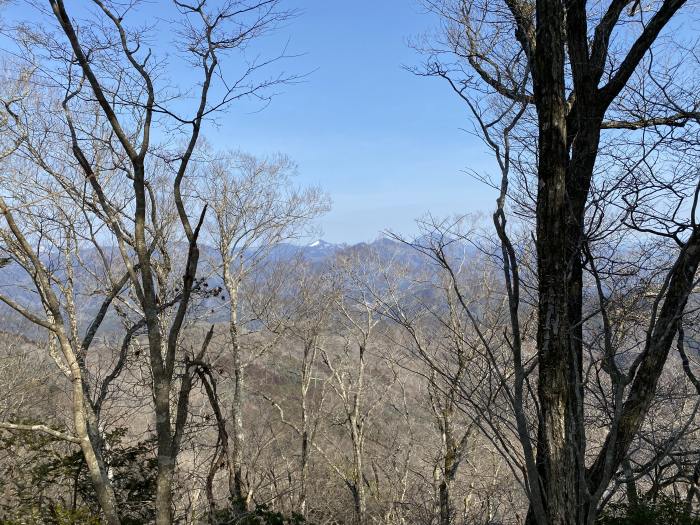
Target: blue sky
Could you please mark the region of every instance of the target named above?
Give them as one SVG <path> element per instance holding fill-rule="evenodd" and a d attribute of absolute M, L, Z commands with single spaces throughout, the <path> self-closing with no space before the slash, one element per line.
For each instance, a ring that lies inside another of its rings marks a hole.
<path fill-rule="evenodd" d="M 334 208 L 320 222 L 324 239 L 334 242 L 354 242 L 373 239 L 387 228 L 408 234 L 415 230 L 413 220 L 429 211 L 438 216 L 492 210 L 495 196 L 492 191 L 462 172 L 466 166 L 482 170 L 492 168 L 491 160 L 481 142 L 462 129 L 471 127 L 467 111 L 444 83 L 436 79 L 419 78 L 404 70 L 402 66 L 416 64 L 421 59 L 407 44 L 407 40 L 435 27 L 435 20 L 411 0 L 385 0 L 345 2 L 334 0 L 291 0 L 287 5 L 300 8 L 302 13 L 263 47 L 270 50 L 289 38 L 289 53 L 305 53 L 285 64 L 285 69 L 297 72 L 313 71 L 303 83 L 285 87 L 266 109 L 255 113 L 242 106 L 232 109 L 211 141 L 216 145 L 231 147 L 257 154 L 284 152 L 297 161 L 300 169 L 299 183 L 320 185 L 330 194 Z"/>
<path fill-rule="evenodd" d="M 437 216 L 488 211 L 494 208 L 495 192 L 462 172 L 467 167 L 483 172 L 496 167 L 482 142 L 463 129 L 472 129 L 468 111 L 442 80 L 417 77 L 403 68 L 420 63 L 421 58 L 408 44 L 408 40 L 435 29 L 438 21 L 421 7 L 418 0 L 357 0 L 349 3 L 335 0 L 283 0 L 284 7 L 298 10 L 300 14 L 272 35 L 254 42 L 248 54 L 273 57 L 287 44 L 287 53 L 299 56 L 271 66 L 272 75 L 281 68 L 291 73 L 309 73 L 301 83 L 279 87 L 272 103 L 260 112 L 260 105 L 249 102 L 237 103 L 204 133 L 212 146 L 244 151 L 258 155 L 285 153 L 299 164 L 298 184 L 320 185 L 331 197 L 333 209 L 318 222 L 321 237 L 330 242 L 355 242 L 373 240 L 387 229 L 408 235 L 416 231 L 414 220 L 430 212 Z M 126 25 L 155 24 L 154 30 L 165 27 L 156 21 L 173 7 L 169 0 L 145 0 L 141 10 L 130 14 Z M 196 80 L 179 64 L 166 75 L 187 85 Z M 20 2 L 4 11 L 11 18 L 37 17 Z M 82 7 L 91 6 L 81 0 L 65 1 L 70 14 L 79 15 Z M 160 33 L 155 38 L 167 41 L 171 35 Z"/>
<path fill-rule="evenodd" d="M 464 131 L 473 127 L 466 107 L 442 80 L 414 76 L 403 67 L 420 64 L 421 58 L 408 44 L 409 40 L 436 29 L 439 21 L 420 6 L 419 0 L 356 0 L 348 3 L 335 0 L 282 0 L 285 7 L 298 10 L 300 14 L 273 35 L 254 42 L 248 54 L 274 58 L 286 44 L 287 53 L 300 56 L 270 66 L 272 75 L 281 68 L 292 73 L 309 73 L 301 83 L 281 87 L 270 105 L 261 111 L 259 104 L 244 101 L 236 104 L 204 133 L 214 147 L 239 150 L 258 155 L 285 153 L 299 164 L 299 185 L 319 185 L 332 198 L 333 209 L 318 222 L 324 240 L 350 243 L 374 239 L 387 229 L 408 235 L 415 232 L 414 220 L 429 212 L 438 217 L 456 214 L 488 212 L 494 208 L 495 191 L 465 174 L 465 167 L 482 173 L 495 172 L 496 165 L 481 140 Z M 172 29 L 164 20 L 172 9 L 171 0 L 143 0 L 142 9 L 129 14 L 128 26 L 154 23 L 155 41 L 172 39 Z M 168 80 L 188 86 L 199 80 L 180 64 L 167 71 Z M 4 11 L 19 19 L 37 17 L 22 1 Z M 65 0 L 71 15 L 93 4 L 82 0 Z M 695 16 L 679 18 L 675 31 L 684 31 L 698 22 Z M 0 48 L 7 43 L 0 36 Z"/>

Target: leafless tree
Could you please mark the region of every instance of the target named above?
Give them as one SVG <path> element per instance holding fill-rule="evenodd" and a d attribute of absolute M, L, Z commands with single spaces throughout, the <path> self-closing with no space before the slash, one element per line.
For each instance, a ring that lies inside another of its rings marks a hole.
<path fill-rule="evenodd" d="M 444 21 L 438 40 L 421 46 L 429 58 L 420 73 L 445 79 L 475 117 L 476 129 L 494 153 L 500 169 L 499 196 L 493 222 L 502 247 L 501 263 L 511 312 L 510 342 L 515 364 L 515 413 L 524 461 L 531 523 L 593 523 L 603 495 L 643 423 L 682 317 L 700 260 L 700 239 L 695 224 L 692 190 L 673 195 L 668 213 L 659 213 L 645 226 L 637 213 L 644 207 L 627 198 L 628 217 L 616 220 L 643 234 L 673 235 L 675 254 L 660 278 L 645 341 L 637 349 L 638 358 L 624 374 L 624 387 L 616 390 L 616 414 L 601 448 L 592 459 L 588 455 L 584 414 L 584 330 L 589 321 L 584 309 L 585 271 L 594 272 L 585 251 L 595 240 L 601 217 L 612 220 L 610 212 L 620 205 L 607 198 L 618 188 L 644 176 L 652 144 L 673 142 L 673 130 L 695 126 L 698 107 L 695 75 L 674 76 L 684 58 L 691 58 L 683 65 L 691 68 L 695 57 L 681 35 L 669 36 L 686 2 L 671 0 L 640 8 L 640 4 L 626 1 L 599 4 L 553 1 L 492 3 L 451 0 L 425 3 Z M 527 381 L 522 349 L 521 318 L 523 279 L 519 248 L 512 242 L 506 220 L 510 212 L 532 226 L 537 248 L 537 433 L 532 437 L 522 410 Z M 698 174 L 677 172 L 690 187 L 696 188 Z M 654 201 L 641 185 L 633 193 L 647 203 Z M 657 177 L 647 188 L 664 188 L 666 176 Z M 619 137 L 628 146 L 621 155 Z M 604 174 L 615 173 L 615 183 Z"/>
<path fill-rule="evenodd" d="M 226 65 L 236 52 L 240 56 L 246 45 L 292 15 L 276 1 L 244 2 L 171 2 L 173 22 L 168 50 L 178 49 L 199 77 L 191 86 L 173 86 L 163 73 L 168 68 L 150 44 L 148 31 L 130 23 L 139 4 L 96 1 L 69 14 L 62 0 L 52 0 L 47 3 L 27 2 L 41 22 L 18 25 L 12 34 L 20 53 L 15 57 L 20 66 L 29 62 L 38 102 L 33 106 L 5 106 L 18 134 L 21 154 L 54 180 L 54 186 L 90 212 L 119 250 L 125 272 L 118 288 L 105 298 L 105 313 L 116 294 L 127 284 L 135 297 L 147 336 L 158 448 L 158 475 L 156 497 L 156 523 L 172 523 L 173 485 L 176 463 L 188 415 L 188 404 L 195 374 L 190 362 L 202 359 L 210 338 L 189 356 L 179 344 L 193 297 L 202 289 L 197 274 L 199 259 L 198 241 L 207 205 L 193 216 L 190 209 L 192 203 L 182 190 L 206 121 L 244 96 L 267 97 L 265 89 L 290 79 L 286 76 L 260 77 L 259 72 L 272 61 L 252 61 L 236 74 L 227 73 Z M 54 285 L 36 251 L 12 217 L 23 203 L 2 201 L 2 209 L 18 258 L 41 286 L 39 290 L 49 317 L 41 323 L 54 335 L 71 372 L 75 391 L 76 431 L 88 463 L 92 463 L 93 478 L 107 522 L 119 523 L 119 514 L 95 444 L 88 443 L 85 406 L 79 361 L 65 332 L 70 323 L 62 317 Z M 188 247 L 178 290 L 170 287 L 171 261 L 167 246 L 174 232 L 183 236 Z M 168 144 L 167 135 L 177 136 L 177 144 Z M 169 182 L 157 188 L 157 176 Z M 181 104 L 194 96 L 192 104 Z"/>
<path fill-rule="evenodd" d="M 244 442 L 245 435 L 243 415 L 245 369 L 272 346 L 266 342 L 248 352 L 242 346 L 241 340 L 247 321 L 240 319 L 242 289 L 248 280 L 269 261 L 272 252 L 283 243 L 299 237 L 311 226 L 311 221 L 327 208 L 327 199 L 317 188 L 296 189 L 291 181 L 296 166 L 287 158 L 280 156 L 263 160 L 241 154 L 227 154 L 212 160 L 206 169 L 201 199 L 211 207 L 211 219 L 206 224 L 216 249 L 215 273 L 221 278 L 229 301 L 228 329 L 232 383 L 232 396 L 227 402 L 228 412 L 226 418 L 230 425 L 228 451 L 229 482 L 232 501 L 244 512 L 250 497 L 243 486 Z M 260 319 L 262 313 L 256 311 L 254 317 Z M 271 297 L 265 297 L 263 304 L 271 301 Z"/>

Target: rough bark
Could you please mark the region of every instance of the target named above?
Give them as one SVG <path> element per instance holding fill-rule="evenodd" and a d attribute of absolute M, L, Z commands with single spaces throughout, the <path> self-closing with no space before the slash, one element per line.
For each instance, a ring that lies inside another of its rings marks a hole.
<path fill-rule="evenodd" d="M 568 162 L 564 59 L 565 30 L 564 25 L 564 9 L 560 0 L 537 0 L 537 35 L 533 74 L 538 115 L 538 157 L 537 238 L 539 293 L 537 338 L 539 362 L 538 394 L 541 412 L 540 417 L 537 463 L 544 499 L 547 522 L 552 525 L 570 524 L 575 522 L 575 476 L 572 437 L 574 426 L 571 407 L 571 390 L 569 386 L 573 365 L 569 342 L 570 334 L 568 311 L 567 277 L 571 271 L 567 256 L 567 218 L 566 177 Z"/>

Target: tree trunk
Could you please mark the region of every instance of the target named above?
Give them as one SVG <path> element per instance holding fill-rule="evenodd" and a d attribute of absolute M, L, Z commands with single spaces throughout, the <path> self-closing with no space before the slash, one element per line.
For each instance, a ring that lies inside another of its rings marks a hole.
<path fill-rule="evenodd" d="M 571 395 L 570 382 L 574 368 L 574 357 L 571 351 L 568 309 L 567 278 L 571 271 L 567 256 L 567 210 L 566 177 L 568 167 L 566 104 L 564 73 L 564 9 L 560 0 L 537 0 L 537 39 L 533 73 L 538 116 L 539 139 L 538 150 L 537 243 L 539 288 L 538 329 L 537 333 L 539 378 L 538 395 L 541 410 L 538 434 L 537 467 L 543 492 L 547 525 L 574 525 L 576 518 L 575 475 L 575 452 L 572 448 L 572 436 L 576 429 L 571 408 Z"/>
<path fill-rule="evenodd" d="M 450 498 L 451 487 L 456 474 L 458 464 L 457 449 L 458 445 L 453 434 L 452 423 L 452 412 L 448 409 L 444 409 L 442 415 L 443 439 L 444 454 L 442 475 L 439 487 L 440 525 L 449 525 L 452 523 L 453 511 Z"/>
<path fill-rule="evenodd" d="M 171 451 L 172 443 L 170 413 L 170 386 L 168 380 L 162 378 L 155 378 L 155 411 L 156 419 L 157 451 L 156 506 L 156 525 L 170 525 L 172 521 L 172 487 L 175 465 L 175 460 Z"/>
<path fill-rule="evenodd" d="M 628 505 L 631 507 L 635 507 L 638 505 L 639 501 L 638 493 L 636 483 L 633 477 L 633 473 L 631 465 L 629 459 L 625 459 L 622 463 L 624 475 L 626 476 L 625 485 L 626 493 Z"/>
<path fill-rule="evenodd" d="M 664 300 L 659 312 L 649 341 L 623 407 L 616 432 L 607 434 L 606 440 L 595 461 L 588 471 L 588 481 L 591 491 L 607 485 L 615 472 L 627 455 L 630 445 L 641 426 L 652 402 L 657 385 L 678 329 L 689 295 L 692 290 L 700 261 L 700 230 L 696 229 L 683 247 L 671 271 Z M 593 500 L 592 505 L 598 504 Z"/>
<path fill-rule="evenodd" d="M 365 521 L 366 507 L 365 493 L 363 484 L 362 465 L 363 454 L 361 438 L 357 425 L 357 420 L 354 416 L 350 418 L 352 444 L 353 448 L 353 462 L 352 485 L 351 489 L 354 503 L 355 525 L 364 525 Z"/>
<path fill-rule="evenodd" d="M 358 483 L 357 478 L 353 483 L 351 490 L 353 499 L 354 517 L 354 525 L 365 525 L 366 504 L 364 492 L 361 478 Z"/>
<path fill-rule="evenodd" d="M 95 492 L 107 525 L 119 525 L 120 521 L 117 502 L 113 489 L 109 481 L 99 445 L 92 440 L 88 428 L 86 409 L 87 401 L 84 397 L 82 379 L 78 363 L 74 360 L 70 365 L 72 376 L 74 426 L 77 436 L 80 440 L 80 446 Z"/>
<path fill-rule="evenodd" d="M 231 275 L 230 270 L 231 261 L 223 253 L 223 281 L 230 298 L 229 325 L 229 332 L 234 384 L 233 385 L 233 396 L 230 409 L 230 416 L 233 426 L 230 438 L 228 465 L 229 475 L 229 492 L 234 512 L 242 513 L 247 512 L 247 504 L 243 489 L 242 466 L 242 450 L 244 439 L 243 416 L 243 389 L 244 375 L 238 329 L 237 312 L 238 284 L 235 277 Z"/>
<path fill-rule="evenodd" d="M 246 497 L 244 496 L 242 472 L 242 450 L 244 438 L 242 413 L 243 397 L 242 393 L 243 383 L 243 373 L 240 361 L 240 352 L 238 348 L 234 353 L 237 357 L 234 357 L 234 390 L 231 408 L 231 418 L 233 422 L 233 431 L 231 434 L 231 440 L 229 464 L 229 491 L 234 507 L 241 512 L 245 512 L 247 509 Z"/>
<path fill-rule="evenodd" d="M 440 518 L 440 525 L 450 525 L 452 522 L 452 515 L 450 503 L 450 486 L 446 478 L 443 475 L 439 487 L 439 496 Z"/>
<path fill-rule="evenodd" d="M 300 483 L 298 503 L 299 512 L 302 516 L 306 517 L 307 493 L 307 487 L 309 440 L 308 432 L 304 429 L 302 436 L 301 455 L 300 478 Z"/>

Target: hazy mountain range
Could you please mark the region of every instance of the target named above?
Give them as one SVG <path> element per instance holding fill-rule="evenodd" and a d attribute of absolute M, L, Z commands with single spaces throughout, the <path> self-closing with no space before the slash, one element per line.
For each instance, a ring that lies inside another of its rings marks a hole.
<path fill-rule="evenodd" d="M 371 256 L 377 258 L 381 263 L 396 260 L 414 267 L 428 264 L 426 258 L 407 244 L 386 237 L 382 237 L 372 242 L 352 244 L 340 243 L 332 243 L 319 239 L 303 244 L 283 243 L 272 249 L 268 255 L 271 262 L 291 261 L 300 258 L 320 267 L 334 260 L 338 254 L 345 253 L 362 259 Z M 103 266 L 97 258 L 97 250 L 86 249 L 80 252 L 80 263 L 76 260 L 73 266 L 75 289 L 76 294 L 79 298 L 79 316 L 82 322 L 89 322 L 103 300 L 103 295 L 96 285 L 97 281 L 93 272 L 99 276 Z M 42 310 L 40 298 L 27 272 L 16 263 L 11 262 L 0 268 L 0 292 L 17 303 L 38 313 Z M 209 289 L 222 285 L 214 270 L 220 259 L 215 248 L 202 244 L 198 276 L 206 277 Z M 44 263 L 56 277 L 57 281 L 64 282 L 66 278 L 63 259 L 57 254 L 44 253 L 42 257 Z M 17 315 L 13 313 L 9 315 L 10 307 L 0 303 L 0 329 L 12 329 L 17 322 Z M 103 249 L 117 266 L 121 260 L 118 250 L 107 247 Z M 187 252 L 183 245 L 182 255 Z"/>

